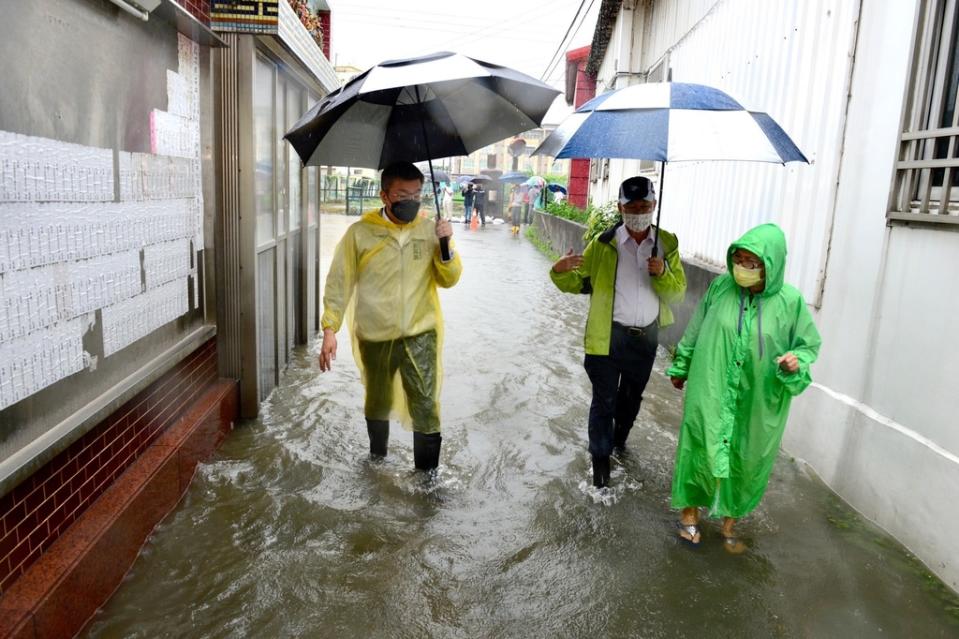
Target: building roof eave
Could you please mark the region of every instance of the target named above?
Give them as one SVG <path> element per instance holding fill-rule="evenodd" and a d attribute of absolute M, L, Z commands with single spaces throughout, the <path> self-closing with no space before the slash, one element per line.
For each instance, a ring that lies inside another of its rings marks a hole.
<path fill-rule="evenodd" d="M 603 0 L 599 12 L 588 59 L 585 71 L 591 77 L 596 78 L 606 52 L 623 0 Z"/>

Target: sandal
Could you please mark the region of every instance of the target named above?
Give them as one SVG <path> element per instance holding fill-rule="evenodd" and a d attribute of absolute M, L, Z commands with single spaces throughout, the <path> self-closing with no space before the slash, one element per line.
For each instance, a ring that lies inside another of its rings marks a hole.
<path fill-rule="evenodd" d="M 684 524 L 681 522 L 676 522 L 676 526 L 679 532 L 678 535 L 680 541 L 693 548 L 698 548 L 701 543 L 701 531 L 698 524 Z M 690 536 L 688 538 L 682 535 L 684 532 Z"/>
<path fill-rule="evenodd" d="M 749 547 L 737 536 L 724 536 L 723 548 L 729 553 L 735 555 L 743 554 Z"/>

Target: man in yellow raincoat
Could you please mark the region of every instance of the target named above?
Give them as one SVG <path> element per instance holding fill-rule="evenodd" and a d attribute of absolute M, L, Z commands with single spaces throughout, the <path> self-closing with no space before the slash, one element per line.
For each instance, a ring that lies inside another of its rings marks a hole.
<path fill-rule="evenodd" d="M 800 291 L 785 283 L 786 241 L 782 230 L 774 224 L 763 224 L 747 232 L 729 247 L 727 254 L 728 273 L 715 278 L 706 292 L 677 347 L 675 359 L 667 374 L 679 390 L 688 382 L 672 487 L 672 506 L 682 510 L 678 536 L 694 546 L 700 543 L 698 507 L 705 507 L 724 518 L 722 530 L 726 550 L 737 554 L 746 548 L 733 531 L 734 522 L 754 510 L 764 494 L 786 424 L 791 399 L 811 384 L 810 366 L 817 358 L 821 340 Z"/>
<path fill-rule="evenodd" d="M 337 343 L 335 335 L 350 313 L 355 350 L 366 390 L 365 411 L 371 456 L 387 455 L 390 413 L 408 414 L 413 428 L 414 462 L 417 469 L 431 471 L 438 466 L 441 443 L 438 396 L 441 376 L 442 320 L 436 286 L 447 288 L 456 284 L 463 268 L 455 250 L 446 262 L 441 258 L 440 239 L 452 237 L 451 223 L 444 219 L 436 221 L 418 215 L 424 176 L 413 164 L 399 161 L 382 170 L 380 196 L 384 208 L 366 213 L 359 221 L 351 225 L 337 247 L 327 279 L 322 320 L 323 336 L 320 358 L 321 371 L 329 371 L 336 356 Z"/>

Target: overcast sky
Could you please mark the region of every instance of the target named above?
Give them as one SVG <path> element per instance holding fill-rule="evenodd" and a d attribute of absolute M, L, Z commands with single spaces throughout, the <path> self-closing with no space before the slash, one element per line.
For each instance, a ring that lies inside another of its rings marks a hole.
<path fill-rule="evenodd" d="M 563 90 L 564 64 L 553 56 L 571 23 L 572 29 L 560 52 L 590 44 L 601 0 L 484 0 L 480 2 L 451 0 L 328 0 L 332 13 L 331 61 L 336 65 L 351 65 L 364 69 L 384 60 L 409 57 L 446 50 L 514 68 L 539 79 L 550 68 L 545 81 Z M 557 123 L 570 111 L 561 95 L 547 116 L 546 123 Z M 580 15 L 572 22 L 581 7 Z"/>

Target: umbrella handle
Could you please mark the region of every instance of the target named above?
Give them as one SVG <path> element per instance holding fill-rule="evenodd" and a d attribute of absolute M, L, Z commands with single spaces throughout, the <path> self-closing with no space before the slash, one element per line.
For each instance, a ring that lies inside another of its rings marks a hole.
<path fill-rule="evenodd" d="M 436 210 L 436 220 L 442 219 L 440 208 L 439 199 L 436 187 L 436 183 L 433 179 L 433 169 L 431 159 L 428 158 L 428 162 L 430 171 L 430 175 L 433 191 Z M 452 257 L 451 249 L 450 249 L 448 237 L 442 237 L 439 242 L 440 246 L 441 258 L 443 262 L 448 262 Z M 427 142 L 427 153 L 429 154 Z M 424 136 L 425 134 L 425 126 L 424 128 Z"/>
<path fill-rule="evenodd" d="M 656 226 L 654 240 L 654 246 L 652 250 L 651 257 L 658 257 L 658 239 L 660 226 L 661 204 L 662 206 L 663 188 L 666 162 L 664 160 L 661 167 L 660 188 L 659 196 L 657 199 L 657 213 Z"/>
<path fill-rule="evenodd" d="M 433 174 L 433 167 L 428 142 L 428 138 L 425 126 L 425 120 L 422 116 L 421 111 L 421 129 L 424 136 L 424 144 L 426 149 L 429 169 L 430 173 L 430 180 L 433 192 L 437 220 L 442 219 L 440 208 L 439 199 Z M 441 260 L 446 263 L 452 259 L 452 255 L 448 237 L 442 237 L 440 241 Z M 423 103 L 420 100 L 419 89 L 416 85 L 414 89 L 417 101 L 422 107 Z"/>

